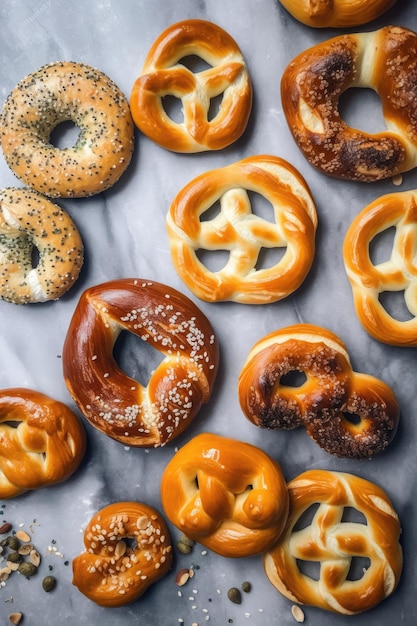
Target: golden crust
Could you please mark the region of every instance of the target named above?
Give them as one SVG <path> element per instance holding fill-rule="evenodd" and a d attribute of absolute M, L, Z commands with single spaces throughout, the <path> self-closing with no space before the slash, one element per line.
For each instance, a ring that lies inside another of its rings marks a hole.
<path fill-rule="evenodd" d="M 343 247 L 343 256 L 346 272 L 352 288 L 355 309 L 360 322 L 368 333 L 376 339 L 384 343 L 404 347 L 417 347 L 417 279 L 415 267 L 415 259 L 417 248 L 417 191 L 411 190 L 383 195 L 372 202 L 359 213 L 351 224 L 346 234 Z M 376 236 L 391 228 L 395 228 L 395 236 L 391 254 L 387 261 L 377 264 L 372 263 L 370 254 L 372 242 Z M 382 293 L 403 291 L 405 303 L 410 313 L 410 318 L 405 320 L 397 319 L 387 311 L 380 299 Z"/>
<path fill-rule="evenodd" d="M 285 481 L 280 466 L 261 450 L 250 444 L 210 433 L 203 433 L 193 438 L 178 451 L 165 468 L 161 481 L 161 495 L 163 508 L 169 520 L 187 536 L 224 557 L 246 557 L 261 553 L 272 546 L 282 531 L 288 515 L 288 495 Z"/>
<path fill-rule="evenodd" d="M 347 28 L 365 24 L 375 19 L 391 8 L 395 4 L 396 0 L 280 0 L 281 3 L 294 18 L 307 25 L 314 28 Z"/>
<path fill-rule="evenodd" d="M 320 470 L 308 470 L 288 483 L 290 499 L 290 511 L 286 527 L 275 545 L 264 556 L 264 568 L 269 581 L 286 597 L 292 601 L 347 615 L 357 614 L 372 608 L 393 593 L 400 579 L 403 562 L 402 549 L 399 541 L 401 530 L 399 519 L 386 493 L 376 485 L 355 475 L 345 473 Z M 358 580 L 348 580 L 350 564 L 355 559 L 369 559 L 369 566 Z M 312 562 L 320 563 L 320 575 L 318 581 L 302 572 L 299 565 Z M 345 509 L 358 510 L 366 519 L 366 524 L 342 519 Z M 295 527 L 306 511 L 318 504 L 319 506 L 310 524 L 302 528 Z"/>
<path fill-rule="evenodd" d="M 4 188 L 0 192 L 0 298 L 11 303 L 20 304 L 40 302 L 58 299 L 69 290 L 79 276 L 83 263 L 83 245 L 78 229 L 69 215 L 58 206 L 37 192 L 27 189 Z M 33 261 L 33 249 L 37 250 L 38 260 L 34 267 Z"/>
<path fill-rule="evenodd" d="M 130 102 L 133 119 L 138 128 L 156 143 L 168 150 L 184 153 L 193 153 L 224 148 L 237 140 L 246 129 L 252 105 L 252 88 L 245 60 L 237 44 L 230 35 L 218 26 L 208 21 L 193 19 L 174 23 L 160 35 L 149 50 L 140 75 L 133 85 Z M 170 118 L 164 108 L 163 100 L 168 95 L 181 99 L 184 121 L 179 123 Z M 180 61 L 189 56 L 196 56 L 209 65 L 209 69 L 193 72 Z M 210 102 L 222 95 L 222 102 L 216 115 L 210 120 Z"/>
<path fill-rule="evenodd" d="M 182 433 L 210 397 L 218 368 L 219 350 L 214 332 L 209 321 L 193 302 L 177 291 L 165 285 L 140 279 L 120 279 L 89 288 L 81 296 L 69 326 L 63 349 L 63 372 L 68 389 L 84 416 L 101 432 L 129 446 L 147 447 L 164 445 Z M 119 368 L 113 356 L 113 349 L 117 338 L 122 330 L 132 332 L 145 341 L 151 341 L 153 347 L 163 355 L 164 359 L 154 371 L 146 387 L 128 376 Z"/>
<path fill-rule="evenodd" d="M 42 67 L 19 82 L 5 101 L 1 117 L 1 144 L 6 161 L 13 172 L 25 184 L 48 197 L 83 197 L 99 193 L 109 188 L 118 180 L 129 164 L 134 146 L 134 126 L 126 98 L 112 80 L 100 71 L 85 64 L 70 62 L 55 62 Z M 80 134 L 74 147 L 61 149 L 50 144 L 50 133 L 61 123 L 70 120 L 79 128 Z"/>
<path fill-rule="evenodd" d="M 315 234 L 317 226 L 317 216 L 314 202 L 306 182 L 296 169 L 283 159 L 268 155 L 258 155 L 221 168 L 204 173 L 193 180 L 180 191 L 172 203 L 167 218 L 167 227 L 172 261 L 176 270 L 189 289 L 201 299 L 209 302 L 227 300 L 251 304 L 261 304 L 273 302 L 288 296 L 300 286 L 311 267 L 315 252 Z M 198 257 L 197 253 L 202 250 L 229 252 L 229 258 L 224 267 L 217 271 L 210 271 Z M 258 217 L 251 210 L 250 192 L 261 194 L 271 205 L 272 221 Z M 285 253 L 279 261 L 270 267 L 256 268 L 262 249 L 282 248 Z M 200 216 L 214 205 L 220 200 L 220 213 L 211 220 L 200 220 Z"/>
<path fill-rule="evenodd" d="M 258 427 L 272 429 L 292 429 L 304 425 L 309 436 L 325 450 L 335 456 L 351 458 L 368 458 L 384 450 L 395 435 L 399 418 L 399 407 L 395 395 L 388 385 L 373 376 L 353 372 L 346 348 L 338 337 L 326 329 L 310 324 L 298 324 L 275 331 L 264 337 L 253 346 L 240 372 L 238 384 L 238 394 L 241 407 L 246 417 Z M 285 382 L 285 377 L 300 372 L 305 378 L 299 386 Z"/>
<path fill-rule="evenodd" d="M 85 551 L 73 560 L 73 584 L 87 597 L 98 605 L 106 607 L 120 607 L 132 602 L 142 596 L 149 587 L 167 574 L 172 564 L 172 547 L 168 529 L 162 516 L 154 508 L 142 503 L 134 502 L 116 502 L 97 512 L 92 518 L 86 528 L 84 535 Z"/>
<path fill-rule="evenodd" d="M 412 169 L 417 166 L 417 99 L 416 92 L 417 60 L 417 34 L 407 29 L 395 26 L 389 26 L 373 32 L 341 35 L 320 43 L 298 55 L 285 69 L 281 82 L 281 93 L 283 110 L 295 141 L 310 164 L 326 174 L 338 178 L 367 182 L 378 181 Z M 340 116 L 338 107 L 341 94 L 352 87 L 372 88 L 380 96 L 384 117 L 388 130 L 373 134 L 360 131 L 348 126 Z"/>
<path fill-rule="evenodd" d="M 0 499 L 12 498 L 27 491 L 49 486 L 67 480 L 79 466 L 84 456 L 86 445 L 85 431 L 76 415 L 64 404 L 36 391 L 22 388 L 0 390 Z"/>

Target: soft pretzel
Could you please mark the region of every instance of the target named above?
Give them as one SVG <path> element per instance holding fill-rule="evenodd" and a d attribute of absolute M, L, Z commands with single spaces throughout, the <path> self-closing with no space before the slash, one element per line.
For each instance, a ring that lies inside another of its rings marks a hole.
<path fill-rule="evenodd" d="M 298 288 L 306 276 L 314 259 L 317 216 L 314 202 L 306 182 L 295 168 L 283 159 L 273 156 L 261 155 L 248 158 L 228 166 L 210 171 L 195 178 L 179 192 L 171 205 L 167 220 L 167 226 L 172 260 L 177 272 L 192 292 L 204 301 L 232 300 L 250 304 L 262 304 L 276 301 L 289 295 Z M 207 250 L 227 250 L 230 256 L 224 267 L 217 271 L 210 271 L 197 256 L 200 249 Z M 270 203 L 274 221 L 269 221 L 252 213 L 250 192 L 260 193 Z M 280 248 L 286 252 L 273 267 L 256 268 L 263 249 Z M 200 216 L 218 201 L 220 201 L 220 212 L 209 220 L 200 220 Z"/>
<path fill-rule="evenodd" d="M 375 19 L 381 15 L 395 4 L 396 0 L 280 0 L 281 3 L 294 18 L 310 27 L 319 28 L 348 28 L 365 24 Z"/>
<path fill-rule="evenodd" d="M 239 375 L 238 394 L 241 407 L 246 417 L 258 427 L 270 429 L 293 429 L 299 426 L 304 426 L 309 436 L 326 451 L 339 457 L 358 458 L 367 458 L 385 449 L 395 435 L 399 418 L 399 406 L 394 392 L 382 381 L 370 375 L 354 372 L 345 345 L 337 336 L 328 330 L 311 324 L 297 324 L 276 331 L 265 336 L 252 347 Z M 306 379 L 298 386 L 292 385 L 288 377 L 300 372 Z"/>
<path fill-rule="evenodd" d="M 80 197 L 93 195 L 106 190 L 118 180 L 129 164 L 133 150 L 134 126 L 126 98 L 110 78 L 98 70 L 82 63 L 66 62 L 54 62 L 42 67 L 19 82 L 5 101 L 1 117 L 1 144 L 7 163 L 16 176 L 25 184 L 50 197 Z M 61 149 L 53 146 L 50 142 L 51 133 L 59 124 L 71 120 L 80 130 L 79 136 L 74 147 Z"/>
<path fill-rule="evenodd" d="M 281 83 L 282 107 L 294 139 L 309 163 L 324 173 L 338 178 L 368 182 L 384 179 L 409 170 L 417 166 L 417 101 L 414 96 L 417 86 L 417 34 L 407 29 L 397 26 L 388 26 L 373 32 L 341 35 L 316 45 L 294 58 L 284 71 Z M 376 134 L 371 134 L 349 127 L 339 115 L 339 98 L 347 89 L 356 87 L 371 88 L 379 95 L 387 128 Z"/>
<path fill-rule="evenodd" d="M 356 614 L 372 608 L 393 593 L 400 579 L 403 561 L 402 550 L 399 540 L 401 529 L 399 519 L 387 494 L 377 485 L 352 474 L 320 470 L 308 470 L 288 483 L 290 498 L 290 511 L 286 527 L 275 545 L 264 556 L 264 567 L 268 579 L 284 596 L 293 601 L 348 615 Z M 369 560 L 369 567 L 363 569 L 358 579 L 348 576 L 355 559 Z M 297 528 L 297 524 L 308 510 L 318 505 L 310 524 Z M 365 516 L 366 524 L 351 520 L 347 516 L 350 508 Z M 320 564 L 320 571 L 318 580 L 308 574 L 308 564 Z"/>
<path fill-rule="evenodd" d="M 198 542 L 224 557 L 246 557 L 261 553 L 271 547 L 284 527 L 288 513 L 288 497 L 286 485 L 280 466 L 263 451 L 250 444 L 213 434 L 203 433 L 193 438 L 178 451 L 165 468 L 161 481 L 161 495 L 163 508 L 169 520 L 189 538 Z"/>
<path fill-rule="evenodd" d="M 246 129 L 252 105 L 252 89 L 247 67 L 241 51 L 232 37 L 217 25 L 203 20 L 191 19 L 176 23 L 162 32 L 150 49 L 144 63 L 141 74 L 133 85 L 130 102 L 133 119 L 138 128 L 160 146 L 175 152 L 190 153 L 221 149 L 235 142 Z M 177 122 L 168 115 L 164 107 L 164 100 L 169 95 L 181 100 L 183 121 Z M 182 60 L 194 56 L 211 66 L 194 73 Z M 211 105 L 214 99 L 222 97 L 218 111 L 212 116 Z"/>
<path fill-rule="evenodd" d="M 219 355 L 216 337 L 209 321 L 193 302 L 177 291 L 165 285 L 140 279 L 121 279 L 88 288 L 82 295 L 71 320 L 63 348 L 63 368 L 66 384 L 73 398 L 88 421 L 103 433 L 127 445 L 147 447 L 164 445 L 184 431 L 210 396 L 217 371 Z M 147 341 L 165 357 L 153 373 L 146 387 L 130 377 L 119 368 L 113 355 L 113 348 L 121 331 L 128 331 Z"/>
<path fill-rule="evenodd" d="M 343 255 L 346 272 L 352 288 L 355 308 L 360 321 L 368 333 L 383 343 L 405 347 L 417 347 L 417 270 L 415 261 L 417 256 L 417 190 L 403 192 L 391 193 L 378 198 L 367 206 L 353 221 L 346 234 L 343 249 Z M 390 258 L 383 262 L 374 264 L 371 259 L 371 244 L 375 237 L 391 228 L 395 228 L 395 236 Z M 403 320 L 397 319 L 388 312 L 380 300 L 380 295 L 386 292 L 399 292 L 404 291 L 405 303 L 411 315 L 410 319 Z"/>
<path fill-rule="evenodd" d="M 41 302 L 59 298 L 77 281 L 83 262 L 83 244 L 78 229 L 69 215 L 59 207 L 37 192 L 27 189 L 8 188 L 0 190 L 0 299 L 17 304 Z M 37 264 L 33 264 L 33 253 L 35 249 L 38 255 Z"/>
<path fill-rule="evenodd" d="M 73 559 L 73 584 L 87 597 L 98 605 L 106 607 L 119 607 L 132 602 L 142 596 L 149 587 L 167 574 L 172 564 L 172 547 L 168 529 L 163 518 L 157 510 L 145 504 L 136 502 L 116 502 L 100 510 L 94 515 L 85 529 L 84 540 L 86 551 Z"/>
<path fill-rule="evenodd" d="M 39 392 L 22 388 L 0 390 L 0 499 L 12 498 L 26 491 L 48 486 L 65 481 L 75 472 L 84 457 L 86 442 L 85 432 L 78 418 L 66 405 Z"/>

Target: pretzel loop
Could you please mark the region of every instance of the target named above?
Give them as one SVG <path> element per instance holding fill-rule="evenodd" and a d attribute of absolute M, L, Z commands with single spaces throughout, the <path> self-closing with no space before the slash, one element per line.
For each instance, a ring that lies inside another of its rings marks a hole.
<path fill-rule="evenodd" d="M 343 255 L 346 272 L 352 288 L 354 303 L 359 320 L 370 335 L 384 343 L 406 347 L 417 346 L 417 192 L 412 190 L 384 195 L 370 204 L 354 219 L 347 232 L 344 240 Z M 374 264 L 370 256 L 371 245 L 376 236 L 391 228 L 395 228 L 395 235 L 390 258 L 386 261 Z M 398 292 L 404 290 L 404 300 L 411 317 L 404 320 L 398 319 L 388 312 L 380 298 L 384 292 Z"/>

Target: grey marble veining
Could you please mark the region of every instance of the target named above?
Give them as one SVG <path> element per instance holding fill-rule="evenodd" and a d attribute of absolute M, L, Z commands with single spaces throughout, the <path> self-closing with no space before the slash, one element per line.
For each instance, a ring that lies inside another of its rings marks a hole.
<path fill-rule="evenodd" d="M 113 441 L 86 425 L 89 449 L 78 472 L 66 483 L 3 502 L 0 517 L 34 531 L 33 539 L 41 554 L 44 575 L 52 567 L 59 584 L 51 595 L 40 590 L 40 576 L 29 581 L 15 574 L 0 591 L 0 622 L 5 625 L 10 612 L 23 611 L 25 626 L 44 624 L 123 626 L 134 624 L 169 626 L 198 624 L 276 626 L 295 624 L 290 602 L 282 597 L 266 579 L 260 558 L 225 559 L 196 546 L 190 556 L 177 555 L 173 571 L 135 603 L 122 609 L 103 609 L 93 604 L 71 585 L 71 560 L 83 550 L 82 531 L 94 513 L 111 502 L 125 499 L 142 501 L 161 509 L 159 483 L 164 467 L 177 448 L 199 432 L 208 431 L 240 438 L 259 446 L 278 460 L 288 481 L 306 469 L 317 468 L 347 471 L 376 482 L 390 494 L 402 523 L 405 562 L 401 583 L 393 596 L 365 615 L 347 618 L 304 607 L 308 626 L 415 624 L 417 620 L 415 577 L 417 543 L 416 508 L 416 351 L 382 345 L 367 335 L 355 315 L 350 287 L 344 272 L 341 247 L 344 235 L 353 217 L 374 198 L 397 189 L 390 180 L 371 185 L 339 182 L 322 176 L 307 164 L 292 140 L 282 112 L 279 91 L 280 75 L 294 55 L 338 31 L 315 31 L 294 21 L 276 0 L 182 0 L 174 3 L 163 0 L 117 0 L 87 1 L 41 0 L 36 5 L 28 0 L 6 0 L 1 3 L 0 105 L 20 79 L 49 61 L 72 60 L 87 63 L 107 73 L 128 96 L 154 38 L 173 22 L 194 17 L 212 20 L 235 37 L 247 61 L 254 88 L 253 110 L 247 132 L 235 145 L 216 153 L 181 155 L 167 152 L 137 132 L 133 160 L 127 172 L 112 189 L 94 198 L 58 201 L 76 221 L 85 244 L 85 264 L 78 282 L 60 301 L 24 307 L 0 302 L 2 329 L 0 336 L 0 388 L 21 386 L 35 389 L 74 406 L 63 381 L 61 352 L 71 315 L 84 288 L 118 277 L 141 277 L 169 284 L 192 298 L 211 320 L 220 342 L 221 364 L 213 397 L 186 432 L 173 444 L 158 450 L 131 449 Z M 316 257 L 309 276 L 294 295 L 278 303 L 256 307 L 228 303 L 208 304 L 196 300 L 179 279 L 171 263 L 165 225 L 166 213 L 175 194 L 197 174 L 260 153 L 275 154 L 292 162 L 306 179 L 312 191 L 319 216 Z M 395 390 L 401 406 L 401 423 L 395 440 L 385 452 L 367 463 L 333 458 L 321 450 L 302 430 L 271 433 L 261 432 L 243 417 L 237 397 L 237 378 L 251 345 L 269 331 L 301 321 L 325 326 L 340 336 L 347 345 L 354 370 L 379 376 Z M 370 30 L 388 23 L 417 28 L 414 0 L 399 0 L 396 7 L 378 20 L 358 30 Z M 174 580 L 178 567 L 197 566 L 195 579 L 179 592 Z M 252 592 L 244 595 L 241 606 L 227 600 L 227 589 L 250 580 Z M 374 117 L 374 100 L 351 104 L 351 113 L 367 120 Z M 0 187 L 20 186 L 0 153 Z M 124 355 L 124 366 L 134 372 L 139 346 L 134 342 Z M 404 175 L 401 190 L 416 187 L 416 170 Z M 174 542 L 178 532 L 170 526 Z"/>

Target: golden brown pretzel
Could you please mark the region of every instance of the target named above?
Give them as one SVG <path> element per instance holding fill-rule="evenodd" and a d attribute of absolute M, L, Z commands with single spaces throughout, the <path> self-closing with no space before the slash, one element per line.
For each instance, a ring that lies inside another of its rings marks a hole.
<path fill-rule="evenodd" d="M 247 158 L 234 164 L 210 171 L 195 178 L 179 192 L 171 205 L 167 220 L 167 225 L 172 261 L 179 275 L 194 294 L 206 301 L 232 300 L 252 304 L 262 304 L 276 301 L 289 295 L 298 288 L 306 276 L 314 259 L 317 218 L 314 202 L 306 182 L 295 168 L 281 158 L 266 154 Z M 217 271 L 210 271 L 196 255 L 201 250 L 228 250 L 229 258 L 225 266 Z M 252 213 L 249 192 L 261 194 L 270 203 L 274 218 L 271 222 Z M 285 249 L 285 253 L 279 261 L 271 267 L 256 269 L 262 249 L 279 248 Z M 203 213 L 215 204 L 220 199 L 220 211 L 212 220 L 199 220 Z"/>
<path fill-rule="evenodd" d="M 168 529 L 162 516 L 154 508 L 142 503 L 134 502 L 116 502 L 100 510 L 94 515 L 85 529 L 84 540 L 86 551 L 73 559 L 73 584 L 86 596 L 98 605 L 108 607 L 119 607 L 132 602 L 144 594 L 148 587 L 166 575 L 172 565 L 172 547 Z"/>
<path fill-rule="evenodd" d="M 262 553 L 273 544 L 285 525 L 288 512 L 288 496 L 285 481 L 280 466 L 261 450 L 250 444 L 213 434 L 203 433 L 193 438 L 178 451 L 165 468 L 161 482 L 161 495 L 163 508 L 169 520 L 187 536 L 225 557 L 245 557 Z"/>
<path fill-rule="evenodd" d="M 407 29 L 397 26 L 389 26 L 373 32 L 340 35 L 316 45 L 300 54 L 289 63 L 282 76 L 281 93 L 283 110 L 295 141 L 310 164 L 326 174 L 339 178 L 368 182 L 384 179 L 409 170 L 417 166 L 417 102 L 414 96 L 417 86 L 417 34 Z M 379 95 L 387 128 L 376 134 L 370 134 L 350 127 L 341 119 L 339 111 L 339 99 L 342 93 L 353 87 L 371 88 Z"/>
<path fill-rule="evenodd" d="M 66 384 L 73 398 L 84 415 L 98 430 L 123 443 L 133 446 L 160 446 L 177 437 L 190 423 L 211 394 L 218 366 L 219 355 L 216 337 L 209 321 L 193 302 L 174 289 L 162 284 L 141 279 L 120 279 L 89 288 L 82 295 L 70 323 L 63 349 L 63 368 Z M 128 331 L 151 343 L 164 357 L 145 387 L 122 371 L 117 364 L 113 355 L 113 348 L 121 331 Z"/>
<path fill-rule="evenodd" d="M 394 5 L 397 0 L 280 0 L 281 4 L 285 7 L 290 14 L 299 21 L 311 27 L 318 28 L 346 28 L 361 25 L 370 22 L 378 17 Z"/>
<path fill-rule="evenodd" d="M 0 390 L 0 499 L 12 498 L 26 491 L 40 488 L 64 481 L 78 468 L 84 456 L 86 443 L 85 432 L 77 416 L 64 404 L 36 391 L 22 388 Z"/>
<path fill-rule="evenodd" d="M 353 372 L 345 345 L 337 336 L 328 330 L 311 324 L 297 324 L 276 331 L 265 336 L 252 347 L 239 375 L 238 394 L 242 410 L 247 418 L 260 428 L 277 429 L 292 429 L 303 425 L 310 437 L 326 451 L 337 456 L 352 458 L 367 458 L 385 449 L 395 435 L 399 418 L 399 408 L 397 400 L 390 387 L 374 376 Z M 306 377 L 300 386 L 289 385 L 284 376 L 292 375 L 299 372 Z"/>
<path fill-rule="evenodd" d="M 252 105 L 252 88 L 245 61 L 237 44 L 232 37 L 217 25 L 204 20 L 190 19 L 173 24 L 160 35 L 149 50 L 141 74 L 133 86 L 130 101 L 133 120 L 140 130 L 158 144 L 171 151 L 189 153 L 221 149 L 235 142 L 243 133 L 246 128 Z M 178 123 L 170 118 L 164 108 L 163 99 L 167 96 L 173 96 L 181 101 L 184 120 Z M 194 73 L 181 62 L 183 58 L 197 56 L 211 67 Z M 218 112 L 210 119 L 210 102 L 221 95 L 222 99 Z"/>
<path fill-rule="evenodd" d="M 308 470 L 288 483 L 290 498 L 290 511 L 286 527 L 275 546 L 264 556 L 265 571 L 270 582 L 286 597 L 293 601 L 344 614 L 355 614 L 371 609 L 394 591 L 400 579 L 403 561 L 402 550 L 399 540 L 401 529 L 398 517 L 387 494 L 377 485 L 352 474 L 320 470 Z M 354 558 L 369 560 L 369 564 L 358 579 L 349 579 L 349 571 Z M 345 509 L 354 509 L 366 518 L 366 523 L 361 523 L 344 518 Z M 318 504 L 310 524 L 295 528 L 304 513 Z M 316 580 L 302 566 L 312 562 L 320 564 L 320 577 Z"/>
<path fill-rule="evenodd" d="M 49 197 L 80 197 L 93 195 L 106 190 L 118 180 L 129 164 L 133 150 L 134 126 L 126 98 L 114 82 L 100 71 L 85 64 L 70 62 L 54 62 L 42 67 L 19 82 L 5 101 L 1 117 L 1 143 L 6 161 L 15 175 L 27 185 Z M 50 143 L 51 133 L 61 122 L 72 121 L 81 131 L 74 147 L 59 149 Z"/>
<path fill-rule="evenodd" d="M 83 262 L 83 245 L 78 229 L 69 215 L 59 207 L 37 192 L 27 189 L 7 188 L 0 190 L 0 299 L 17 304 L 41 302 L 59 298 L 77 281 Z M 33 265 L 33 252 L 35 248 L 39 257 L 37 264 Z"/>
<path fill-rule="evenodd" d="M 387 194 L 370 203 L 352 222 L 346 234 L 343 249 L 343 255 L 346 272 L 352 288 L 355 308 L 360 321 L 368 333 L 381 342 L 404 347 L 417 347 L 417 269 L 415 260 L 417 253 L 417 190 Z M 374 264 L 371 259 L 371 245 L 376 236 L 391 228 L 395 228 L 395 236 L 390 258 L 383 262 Z M 379 298 L 382 293 L 403 291 L 405 303 L 411 315 L 410 319 L 403 320 L 397 319 L 387 311 Z"/>

